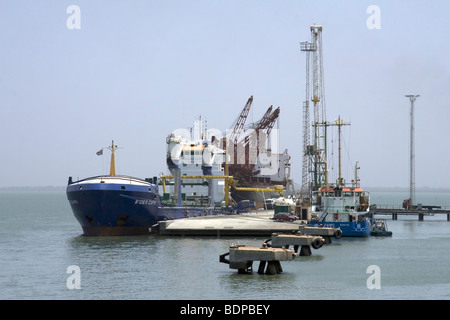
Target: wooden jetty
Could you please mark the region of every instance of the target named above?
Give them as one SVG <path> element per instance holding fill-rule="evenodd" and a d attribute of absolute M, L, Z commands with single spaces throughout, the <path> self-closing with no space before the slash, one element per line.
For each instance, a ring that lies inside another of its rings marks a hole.
<path fill-rule="evenodd" d="M 439 206 L 423 206 L 419 205 L 414 208 L 382 207 L 378 207 L 377 205 L 373 205 L 370 209 L 369 214 L 373 216 L 378 215 L 391 215 L 393 220 L 397 220 L 398 216 L 417 216 L 419 221 L 424 221 L 424 216 L 433 216 L 439 214 L 443 214 L 447 216 L 447 221 L 450 221 L 450 209 L 443 209 Z"/>
<path fill-rule="evenodd" d="M 248 247 L 244 245 L 231 245 L 228 253 L 221 254 L 219 257 L 220 262 L 229 264 L 229 268 L 238 270 L 238 273 L 251 273 L 252 269 L 253 261 L 260 261 L 258 269 L 258 273 L 271 275 L 281 273 L 282 269 L 280 261 L 287 261 L 295 259 L 296 254 L 294 250 L 282 248 L 274 248 L 268 247 L 265 243 L 260 247 Z"/>

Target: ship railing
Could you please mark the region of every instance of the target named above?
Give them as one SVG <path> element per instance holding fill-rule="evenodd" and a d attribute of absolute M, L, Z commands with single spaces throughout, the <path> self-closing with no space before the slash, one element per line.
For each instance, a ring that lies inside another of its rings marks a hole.
<path fill-rule="evenodd" d="M 403 207 L 402 205 L 398 205 L 380 204 L 372 204 L 370 207 L 370 209 L 393 209 L 398 210 L 403 209 Z"/>
<path fill-rule="evenodd" d="M 327 211 L 335 213 L 352 213 L 363 212 L 357 208 L 359 208 L 359 205 L 338 205 L 334 206 L 330 205 L 331 206 L 324 207 L 323 210 L 324 212 Z"/>

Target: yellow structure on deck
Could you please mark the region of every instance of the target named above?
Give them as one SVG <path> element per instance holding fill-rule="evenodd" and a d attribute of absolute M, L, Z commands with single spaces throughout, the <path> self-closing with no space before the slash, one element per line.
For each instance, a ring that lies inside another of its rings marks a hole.
<path fill-rule="evenodd" d="M 273 188 L 254 188 L 240 187 L 236 187 L 237 181 L 231 176 L 226 175 L 222 176 L 208 175 L 198 175 L 192 176 L 182 175 L 180 179 L 224 179 L 225 181 L 224 188 L 225 206 L 229 206 L 229 194 L 228 190 L 229 186 L 233 186 L 236 190 L 247 191 L 271 191 L 278 192 L 282 194 L 284 190 L 282 185 L 274 185 Z M 160 177 L 162 180 L 163 192 L 166 193 L 165 180 L 173 178 L 173 175 L 161 175 Z"/>

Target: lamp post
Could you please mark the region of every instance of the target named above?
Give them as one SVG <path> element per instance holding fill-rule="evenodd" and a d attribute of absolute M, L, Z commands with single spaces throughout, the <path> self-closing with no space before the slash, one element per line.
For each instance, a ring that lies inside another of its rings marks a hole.
<path fill-rule="evenodd" d="M 415 201 L 415 167 L 414 140 L 414 103 L 417 97 L 420 97 L 420 95 L 406 95 L 404 96 L 409 98 L 411 103 L 411 114 L 410 112 L 411 117 L 410 132 L 410 206 L 414 205 Z"/>

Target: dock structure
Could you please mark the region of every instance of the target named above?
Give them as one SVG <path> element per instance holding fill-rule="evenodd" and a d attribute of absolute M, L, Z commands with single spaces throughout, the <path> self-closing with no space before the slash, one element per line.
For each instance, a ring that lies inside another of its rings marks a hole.
<path fill-rule="evenodd" d="M 433 216 L 439 214 L 443 214 L 447 216 L 447 221 L 450 221 L 450 209 L 443 209 L 439 206 L 417 206 L 417 208 L 410 209 L 402 208 L 378 208 L 377 206 L 373 206 L 370 210 L 369 214 L 373 217 L 376 215 L 391 215 L 392 220 L 397 220 L 398 216 L 417 216 L 419 221 L 424 221 L 424 216 Z"/>
<path fill-rule="evenodd" d="M 299 231 L 301 235 L 319 236 L 321 237 L 325 240 L 325 244 L 329 244 L 332 243 L 331 237 L 335 237 L 337 239 L 341 238 L 342 234 L 341 228 L 316 227 L 311 227 L 304 225 L 300 225 L 299 227 Z"/>
<path fill-rule="evenodd" d="M 298 220 L 291 222 L 282 222 L 273 220 L 273 210 L 259 210 L 255 212 L 246 214 L 207 216 L 161 221 L 151 229 L 151 233 L 160 235 L 177 236 L 214 236 L 218 237 L 225 236 L 255 236 L 270 237 L 273 233 L 282 234 L 299 234 L 309 236 L 320 236 L 325 240 L 325 244 L 331 243 L 331 238 L 334 237 L 339 240 L 343 232 L 338 228 L 314 227 L 307 226 L 303 220 Z"/>
<path fill-rule="evenodd" d="M 263 274 L 274 275 L 282 272 L 280 261 L 289 261 L 294 259 L 296 255 L 295 250 L 280 248 L 272 248 L 264 244 L 260 247 L 246 247 L 248 246 L 237 244 L 239 245 L 230 245 L 229 252 L 220 255 L 219 260 L 220 262 L 229 264 L 229 268 L 233 269 L 237 269 L 239 274 L 246 273 L 251 273 L 253 270 L 253 261 L 260 261 L 258 269 L 258 274 Z"/>
<path fill-rule="evenodd" d="M 299 256 L 309 256 L 312 254 L 311 249 L 311 245 L 314 249 L 318 249 L 322 247 L 325 241 L 323 237 L 317 236 L 311 236 L 298 234 L 281 234 L 273 233 L 271 239 L 265 241 L 265 243 L 271 242 L 271 246 L 277 248 L 283 248 L 288 249 L 292 245 L 294 248 L 294 252 L 299 252 Z"/>

